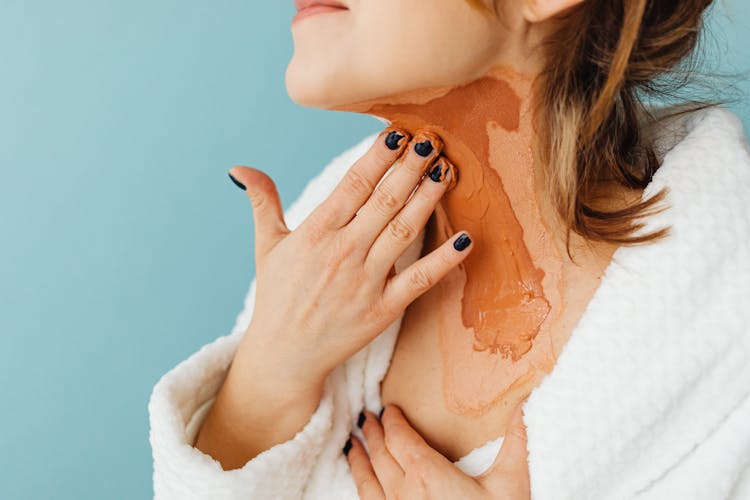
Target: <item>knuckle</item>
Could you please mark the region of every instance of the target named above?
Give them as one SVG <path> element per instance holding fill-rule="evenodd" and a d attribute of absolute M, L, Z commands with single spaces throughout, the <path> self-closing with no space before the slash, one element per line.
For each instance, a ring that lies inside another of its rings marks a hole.
<path fill-rule="evenodd" d="M 425 161 L 419 158 L 413 156 L 406 159 L 403 163 L 402 168 L 412 176 L 421 176 L 425 171 Z"/>
<path fill-rule="evenodd" d="M 411 456 L 408 460 L 408 466 L 417 487 L 423 492 L 430 478 L 430 469 L 428 460 L 425 459 L 419 456 Z"/>
<path fill-rule="evenodd" d="M 376 189 L 373 194 L 372 201 L 375 208 L 382 214 L 390 214 L 398 208 L 398 201 L 394 195 L 390 191 L 390 189 L 382 185 Z"/>
<path fill-rule="evenodd" d="M 439 191 L 430 193 L 425 189 L 421 186 L 415 190 L 411 200 L 412 203 L 416 203 L 420 207 L 434 207 L 440 199 L 441 194 Z"/>
<path fill-rule="evenodd" d="M 390 235 L 399 242 L 408 242 L 413 239 L 415 232 L 412 226 L 405 221 L 402 217 L 395 217 L 388 225 Z"/>
<path fill-rule="evenodd" d="M 413 454 L 408 454 L 403 458 L 405 467 L 413 478 L 419 478 L 424 477 L 425 472 L 423 462 L 419 457 Z"/>
<path fill-rule="evenodd" d="M 413 492 L 416 490 L 422 492 L 426 490 L 428 484 L 435 481 L 435 477 L 434 470 L 426 457 L 418 454 L 408 454 L 402 458 L 403 462 L 404 470 L 409 478 L 410 484 L 409 490 Z"/>
<path fill-rule="evenodd" d="M 425 213 L 431 214 L 434 210 L 442 195 L 443 191 L 441 188 L 435 189 L 420 185 L 413 193 L 408 202 L 411 205 L 417 208 L 420 213 Z M 435 184 L 431 181 L 428 181 L 432 184 Z"/>
<path fill-rule="evenodd" d="M 357 248 L 357 244 L 348 237 L 342 235 L 334 239 L 333 248 L 329 255 L 328 263 L 330 268 L 335 268 L 339 267 L 341 263 L 351 258 L 354 254 Z"/>
<path fill-rule="evenodd" d="M 433 286 L 433 281 L 430 275 L 423 266 L 416 266 L 409 276 L 409 283 L 412 289 L 419 291 L 425 291 Z"/>
<path fill-rule="evenodd" d="M 373 301 L 367 305 L 368 308 L 365 312 L 363 318 L 366 324 L 380 325 L 385 320 L 389 320 L 397 315 L 385 304 L 381 296 L 381 299 Z"/>
<path fill-rule="evenodd" d="M 450 253 L 442 250 L 437 252 L 436 258 L 438 266 L 442 269 L 450 268 L 455 265 L 455 257 Z"/>
<path fill-rule="evenodd" d="M 310 246 L 316 245 L 325 238 L 326 231 L 326 218 L 325 214 L 318 214 L 319 216 L 308 219 L 303 227 L 304 227 L 304 234 L 307 241 Z"/>
<path fill-rule="evenodd" d="M 308 218 L 308 224 L 316 226 L 322 230 L 327 227 L 331 227 L 335 220 L 335 211 L 327 205 L 324 204 L 317 207 Z"/>
<path fill-rule="evenodd" d="M 365 196 L 373 191 L 374 187 L 366 177 L 356 169 L 350 169 L 344 177 L 342 184 L 347 193 L 357 197 Z"/>
<path fill-rule="evenodd" d="M 254 193 L 249 196 L 251 205 L 254 210 L 262 210 L 265 206 L 267 201 L 267 197 L 260 193 Z"/>

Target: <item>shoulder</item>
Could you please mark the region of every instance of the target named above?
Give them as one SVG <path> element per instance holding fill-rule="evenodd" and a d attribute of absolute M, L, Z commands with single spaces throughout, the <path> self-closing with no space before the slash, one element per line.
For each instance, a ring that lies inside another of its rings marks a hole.
<path fill-rule="evenodd" d="M 677 134 L 676 143 L 666 151 L 662 164 L 643 193 L 644 200 L 667 187 L 666 211 L 645 218 L 643 229 L 647 232 L 666 226 L 670 226 L 670 237 L 651 245 L 653 250 L 632 251 L 634 266 L 642 268 L 644 273 L 654 276 L 651 285 L 655 293 L 668 294 L 676 301 L 671 304 L 663 304 L 663 310 L 691 311 L 691 318 L 712 322 L 735 320 L 737 325 L 747 322 L 748 310 L 740 304 L 750 291 L 750 244 L 750 211 L 747 200 L 750 195 L 750 148 L 742 123 L 734 113 L 721 107 L 714 107 L 686 114 L 668 130 Z M 740 340 L 750 347 L 750 337 L 745 332 L 731 328 L 712 328 L 716 337 Z"/>
<path fill-rule="evenodd" d="M 750 147 L 742 122 L 736 114 L 724 107 L 715 106 L 683 114 L 658 122 L 656 134 L 657 152 L 664 162 L 674 163 L 674 157 L 678 157 L 680 164 L 707 164 L 706 174 L 723 172 L 726 176 L 743 178 L 748 176 L 750 168 Z M 668 168 L 669 174 L 679 175 L 671 171 L 676 169 Z"/>
<path fill-rule="evenodd" d="M 720 107 L 713 107 L 688 113 L 662 123 L 657 133 L 657 148 L 662 159 L 661 165 L 644 191 L 643 198 L 647 198 L 666 187 L 669 192 L 668 203 L 674 210 L 674 222 L 683 222 L 686 228 L 705 237 L 707 230 L 714 234 L 728 230 L 727 238 L 750 237 L 750 211 L 747 207 L 746 199 L 750 193 L 750 147 L 741 121 L 733 112 Z M 651 217 L 657 222 L 661 217 Z"/>
<path fill-rule="evenodd" d="M 365 154 L 380 133 L 376 132 L 363 138 L 334 157 L 320 172 L 310 179 L 296 200 L 285 211 L 285 221 L 290 229 L 296 228 L 309 214 L 318 205 L 330 194 L 349 168 L 361 157 Z"/>

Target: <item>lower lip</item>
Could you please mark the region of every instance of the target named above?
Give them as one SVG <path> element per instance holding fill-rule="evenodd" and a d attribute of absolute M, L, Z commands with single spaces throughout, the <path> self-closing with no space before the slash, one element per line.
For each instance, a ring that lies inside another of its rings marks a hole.
<path fill-rule="evenodd" d="M 327 5 L 326 5 L 315 5 L 302 9 L 294 16 L 292 20 L 292 25 L 302 19 L 319 14 L 335 12 L 341 12 L 349 9 Z"/>

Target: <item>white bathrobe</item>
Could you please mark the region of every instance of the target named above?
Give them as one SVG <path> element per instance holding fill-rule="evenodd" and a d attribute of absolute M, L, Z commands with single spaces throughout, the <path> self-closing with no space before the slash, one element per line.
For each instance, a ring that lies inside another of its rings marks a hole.
<path fill-rule="evenodd" d="M 716 108 L 693 113 L 659 129 L 659 154 L 664 162 L 642 195 L 646 198 L 668 185 L 670 209 L 645 221 L 644 233 L 671 223 L 673 236 L 659 242 L 618 248 L 594 295 L 551 372 L 524 403 L 532 500 L 697 499 L 750 499 L 750 153 L 740 120 L 728 110 Z M 329 375 L 321 401 L 307 424 L 291 439 L 262 452 L 240 469 L 224 471 L 216 460 L 193 447 L 195 435 L 222 381 L 252 314 L 256 289 L 254 279 L 232 332 L 209 343 L 161 377 L 153 389 L 148 408 L 154 464 L 153 481 L 156 499 L 356 499 L 358 495 L 342 448 L 350 431 L 362 437 L 355 420 L 361 409 L 381 410 L 379 384 L 387 370 L 402 318 Z M 311 181 L 285 214 L 289 229 L 297 227 L 313 208 L 326 198 L 350 166 L 376 140 L 374 133 L 337 157 Z M 478 475 L 492 463 L 503 439 L 499 435 L 455 464 L 469 474 Z M 419 257 L 424 231 L 396 264 L 399 271 Z"/>

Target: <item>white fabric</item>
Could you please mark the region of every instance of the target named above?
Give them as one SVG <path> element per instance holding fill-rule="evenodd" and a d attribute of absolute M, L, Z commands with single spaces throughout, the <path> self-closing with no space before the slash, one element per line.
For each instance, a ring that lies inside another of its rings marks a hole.
<path fill-rule="evenodd" d="M 671 223 L 672 237 L 656 243 L 618 248 L 583 316 L 565 346 L 554 369 L 532 393 L 525 406 L 532 499 L 750 499 L 750 196 L 750 153 L 740 120 L 727 110 L 716 108 L 693 113 L 659 130 L 663 163 L 644 193 L 645 198 L 668 185 L 670 209 L 646 220 L 645 232 Z M 360 409 L 381 410 L 379 384 L 386 372 L 402 318 L 394 322 L 380 336 L 329 375 L 318 409 L 295 437 L 260 454 L 238 470 L 224 471 L 218 462 L 192 446 L 195 434 L 221 383 L 253 312 L 255 289 L 254 279 L 232 332 L 213 341 L 166 373 L 154 387 L 149 404 L 154 488 L 157 499 L 354 499 L 358 496 L 342 448 L 350 431 L 362 436 L 355 422 Z M 310 183 L 285 213 L 288 226 L 293 229 L 328 195 L 352 163 L 375 141 L 375 133 L 337 157 Z M 466 456 L 456 464 L 475 476 L 491 464 L 502 442 L 502 436 Z M 398 271 L 417 259 L 424 231 L 397 263 Z"/>

